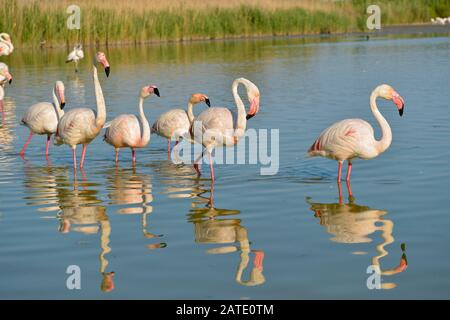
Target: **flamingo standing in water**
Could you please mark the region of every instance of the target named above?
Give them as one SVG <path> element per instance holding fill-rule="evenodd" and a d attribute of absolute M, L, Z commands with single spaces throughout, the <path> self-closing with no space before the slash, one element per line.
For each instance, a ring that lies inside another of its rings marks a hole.
<path fill-rule="evenodd" d="M 33 134 L 43 135 L 47 135 L 46 149 L 45 154 L 48 158 L 49 151 L 50 139 L 51 135 L 56 132 L 59 120 L 64 114 L 63 109 L 65 105 L 64 89 L 64 85 L 62 81 L 56 81 L 52 94 L 53 96 L 53 103 L 45 102 L 36 103 L 29 108 L 22 117 L 21 123 L 29 128 L 30 134 L 21 151 L 20 154 L 23 158 L 26 149 L 31 139 Z"/>
<path fill-rule="evenodd" d="M 374 158 L 388 149 L 392 141 L 392 134 L 391 129 L 387 121 L 379 111 L 376 102 L 376 98 L 381 97 L 388 100 L 392 100 L 397 107 L 401 117 L 403 115 L 404 107 L 404 100 L 391 86 L 384 84 L 375 88 L 370 97 L 370 105 L 373 115 L 380 125 L 382 133 L 382 137 L 379 141 L 375 139 L 373 127 L 367 122 L 361 119 L 348 119 L 340 121 L 325 129 L 315 141 L 308 151 L 309 156 L 321 156 L 338 161 L 338 182 L 341 182 L 342 165 L 346 159 L 348 163 L 348 168 L 346 180 L 349 184 L 352 167 L 352 160 L 357 157 L 365 160 Z"/>
<path fill-rule="evenodd" d="M 197 163 L 203 156 L 205 150 L 208 152 L 212 183 L 215 179 L 211 155 L 213 149 L 217 146 L 234 146 L 245 133 L 247 121 L 259 112 L 260 94 L 259 90 L 255 84 L 244 78 L 239 78 L 234 80 L 232 87 L 232 91 L 237 108 L 237 113 L 232 112 L 230 109 L 221 107 L 212 107 L 200 113 L 194 122 L 192 132 L 195 141 L 202 144 L 205 147 L 202 153 L 194 162 L 194 168 L 199 176 L 201 174 Z M 247 95 L 250 105 L 248 113 L 246 112 L 244 104 L 238 93 L 238 87 L 240 83 L 246 87 Z M 202 124 L 196 126 L 196 122 Z"/>
<path fill-rule="evenodd" d="M 191 94 L 188 104 L 187 111 L 182 109 L 172 109 L 162 114 L 155 122 L 152 127 L 152 133 L 156 133 L 158 135 L 167 139 L 168 143 L 168 156 L 170 157 L 171 140 L 175 138 L 177 146 L 180 138 L 183 138 L 189 131 L 194 120 L 193 105 L 201 102 L 205 102 L 209 108 L 210 106 L 210 100 L 205 94 L 199 93 Z"/>
<path fill-rule="evenodd" d="M 3 56 L 7 56 L 9 55 L 14 51 L 14 47 L 11 41 L 9 34 L 5 33 L 0 33 L 0 56 L 5 55 Z"/>
<path fill-rule="evenodd" d="M 72 148 L 74 170 L 76 170 L 76 147 L 79 143 L 83 145 L 83 149 L 81 157 L 80 168 L 81 170 L 83 168 L 87 145 L 98 136 L 105 123 L 106 117 L 106 107 L 100 83 L 98 77 L 96 64 L 99 63 L 104 67 L 106 76 L 109 76 L 110 71 L 110 67 L 104 52 L 98 52 L 95 57 L 93 67 L 93 74 L 94 88 L 96 99 L 97 111 L 87 108 L 74 108 L 67 112 L 60 120 L 54 140 L 55 145 L 60 145 L 64 143 L 68 145 Z"/>
<path fill-rule="evenodd" d="M 0 112 L 3 116 L 4 112 L 4 104 L 3 100 L 4 98 L 4 84 L 8 81 L 11 85 L 12 80 L 12 76 L 9 72 L 8 66 L 4 63 L 0 62 Z"/>
<path fill-rule="evenodd" d="M 80 44 L 79 44 L 74 47 L 74 48 L 69 54 L 69 55 L 67 56 L 66 63 L 73 62 L 75 63 L 75 72 L 78 72 L 78 61 L 85 57 L 82 49 L 82 45 Z"/>
<path fill-rule="evenodd" d="M 139 119 L 136 115 L 128 114 L 120 115 L 107 124 L 107 128 L 104 136 L 104 140 L 115 148 L 115 161 L 118 165 L 118 155 L 120 148 L 127 147 L 132 149 L 132 161 L 134 165 L 136 162 L 135 148 L 144 148 L 150 141 L 150 126 L 143 110 L 143 104 L 144 100 L 153 93 L 159 97 L 160 96 L 159 89 L 155 86 L 148 85 L 142 88 L 140 93 L 139 108 Z"/>

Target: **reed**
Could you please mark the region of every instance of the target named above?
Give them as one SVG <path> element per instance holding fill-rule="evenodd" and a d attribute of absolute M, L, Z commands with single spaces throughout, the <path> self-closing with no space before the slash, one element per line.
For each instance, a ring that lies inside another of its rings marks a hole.
<path fill-rule="evenodd" d="M 367 16 L 365 9 L 370 1 L 359 0 L 343 1 L 319 0 L 231 0 L 227 1 L 211 0 L 174 0 L 158 1 L 136 0 L 79 0 L 75 1 L 63 0 L 57 2 L 48 0 L 0 0 L 0 30 L 11 34 L 16 46 L 38 46 L 44 44 L 49 46 L 68 45 L 78 41 L 87 44 L 143 43 L 149 41 L 170 41 L 275 35 L 294 35 L 343 32 L 361 29 Z M 378 0 L 382 7 L 383 23 L 391 24 L 429 21 L 432 16 L 449 14 L 449 0 Z M 66 10 L 67 6 L 75 2 L 81 7 L 81 30 L 69 30 L 66 26 L 67 15 Z"/>

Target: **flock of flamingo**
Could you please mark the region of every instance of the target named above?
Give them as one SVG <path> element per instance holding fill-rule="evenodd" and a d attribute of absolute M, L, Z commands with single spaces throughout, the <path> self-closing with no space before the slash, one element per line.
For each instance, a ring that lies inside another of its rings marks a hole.
<path fill-rule="evenodd" d="M 64 84 L 57 80 L 52 91 L 53 103 L 41 102 L 33 105 L 24 113 L 21 122 L 30 129 L 30 134 L 20 153 L 23 157 L 33 134 L 46 135 L 46 156 L 48 157 L 51 138 L 54 134 L 54 145 L 66 144 L 72 149 L 74 170 L 77 170 L 76 147 L 81 144 L 83 148 L 79 167 L 83 169 L 87 145 L 95 139 L 105 127 L 104 140 L 115 148 L 115 161 L 117 165 L 120 148 L 130 148 L 132 152 L 132 163 L 136 163 L 136 149 L 148 146 L 152 132 L 167 139 L 169 156 L 172 139 L 177 143 L 184 138 L 191 143 L 202 143 L 204 152 L 194 161 L 194 169 L 200 177 L 199 162 L 207 151 L 209 160 L 212 183 L 215 179 L 212 158 L 214 148 L 223 146 L 228 147 L 234 146 L 245 134 L 248 120 L 259 112 L 260 104 L 260 92 L 255 84 L 244 78 L 237 78 L 232 85 L 232 92 L 236 105 L 237 113 L 225 107 L 212 107 L 207 95 L 199 93 L 192 94 L 188 102 L 187 110 L 173 109 L 161 115 L 151 127 L 145 115 L 143 107 L 144 100 L 151 95 L 159 96 L 159 89 L 153 85 L 144 86 L 139 93 L 139 115 L 125 114 L 107 122 L 106 106 L 97 71 L 98 64 L 103 67 L 107 77 L 110 73 L 110 65 L 104 53 L 98 51 L 93 62 L 93 74 L 96 110 L 88 108 L 73 108 L 65 112 Z M 362 119 L 348 119 L 337 122 L 323 131 L 308 150 L 309 156 L 319 156 L 338 161 L 338 182 L 341 181 L 343 162 L 348 161 L 346 180 L 349 183 L 352 167 L 352 160 L 356 158 L 365 159 L 375 158 L 389 148 L 392 140 L 392 131 L 387 121 L 379 111 L 376 102 L 379 97 L 393 101 L 402 117 L 404 109 L 404 100 L 390 85 L 382 84 L 374 89 L 370 97 L 370 108 L 382 131 L 382 139 L 376 140 L 372 126 Z M 0 108 L 3 112 L 4 87 L 7 82 L 11 83 L 12 77 L 6 64 L 0 62 Z M 0 33 L 0 55 L 8 55 L 13 52 L 14 47 L 8 34 Z M 73 62 L 77 73 L 79 61 L 84 57 L 82 45 L 77 45 L 68 56 L 66 62 Z M 249 105 L 248 112 L 238 92 L 239 84 L 245 85 Z M 195 117 L 192 106 L 201 102 L 210 107 Z M 198 121 L 201 125 L 193 125 Z"/>

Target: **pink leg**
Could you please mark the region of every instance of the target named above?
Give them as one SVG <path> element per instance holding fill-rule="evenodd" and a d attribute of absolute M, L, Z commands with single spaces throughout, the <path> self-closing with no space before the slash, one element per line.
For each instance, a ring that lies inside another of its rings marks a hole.
<path fill-rule="evenodd" d="M 21 151 L 20 150 L 20 155 L 23 157 L 25 153 L 25 151 L 27 147 L 31 140 L 33 134 L 30 130 L 30 134 L 29 137 L 25 143 Z"/>
<path fill-rule="evenodd" d="M 208 153 L 210 164 L 210 168 L 212 183 L 214 184 L 215 179 L 213 166 L 212 161 L 211 153 L 209 151 Z"/>
<path fill-rule="evenodd" d="M 252 250 L 252 251 L 255 255 L 255 257 L 253 261 L 254 267 L 260 270 L 261 272 L 263 269 L 263 264 L 264 256 L 264 252 L 259 250 Z"/>
<path fill-rule="evenodd" d="M 132 160 L 134 166 L 136 163 L 136 152 L 134 148 L 132 148 Z"/>
<path fill-rule="evenodd" d="M 75 172 L 77 167 L 76 152 L 76 146 L 74 146 L 72 147 L 73 159 L 73 164 L 74 170 Z"/>
<path fill-rule="evenodd" d="M 337 182 L 338 187 L 339 197 L 339 204 L 343 204 L 342 186 L 340 181 Z"/>
<path fill-rule="evenodd" d="M 117 166 L 119 161 L 118 159 L 119 151 L 121 149 L 117 148 L 115 150 L 115 162 Z"/>
<path fill-rule="evenodd" d="M 349 196 L 350 201 L 354 201 L 355 200 L 351 198 L 353 198 L 352 188 L 351 190 L 350 180 L 349 180 L 346 182 Z"/>
<path fill-rule="evenodd" d="M 80 164 L 80 168 L 83 168 L 84 164 L 85 157 L 87 145 L 83 145 L 82 153 L 81 158 Z"/>
<path fill-rule="evenodd" d="M 47 135 L 46 150 L 46 154 L 45 152 L 46 158 L 48 158 L 49 153 L 50 139 L 51 135 L 49 134 Z"/>
<path fill-rule="evenodd" d="M 350 177 L 352 169 L 352 164 L 349 160 L 348 162 L 348 169 L 346 177 L 346 181 L 349 182 L 350 182 Z"/>
<path fill-rule="evenodd" d="M 338 176 L 337 181 L 340 182 L 342 177 L 342 166 L 343 166 L 342 162 L 339 161 L 338 164 Z"/>
<path fill-rule="evenodd" d="M 171 147 L 171 142 L 169 138 L 168 140 L 168 158 L 170 161 Z"/>
<path fill-rule="evenodd" d="M 203 157 L 204 151 L 204 149 L 202 152 L 197 158 L 194 162 L 194 168 L 195 170 L 199 177 L 201 174 L 201 173 L 199 169 L 198 161 Z"/>

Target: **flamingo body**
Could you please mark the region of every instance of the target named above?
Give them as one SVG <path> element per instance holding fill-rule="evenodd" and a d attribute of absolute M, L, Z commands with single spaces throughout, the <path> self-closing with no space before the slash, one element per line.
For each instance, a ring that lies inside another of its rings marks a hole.
<path fill-rule="evenodd" d="M 186 111 L 181 109 L 172 109 L 162 114 L 155 122 L 152 127 L 152 133 L 156 133 L 158 135 L 166 138 L 171 140 L 175 138 L 177 139 L 185 135 L 189 131 L 191 123 L 190 122 Z"/>
<path fill-rule="evenodd" d="M 0 56 L 7 56 L 11 54 L 14 50 L 14 47 L 11 41 L 11 40 L 10 36 L 6 33 L 0 33 Z"/>
<path fill-rule="evenodd" d="M 53 104 L 46 102 L 42 102 L 33 105 L 26 111 L 21 120 L 21 123 L 26 126 L 35 134 L 41 135 L 48 134 L 53 134 L 56 132 L 58 124 L 58 115 Z M 63 115 L 65 111 L 61 110 L 61 115 Z"/>
<path fill-rule="evenodd" d="M 74 48 L 69 54 L 67 57 L 66 62 L 66 63 L 73 62 L 75 63 L 75 72 L 79 71 L 78 70 L 77 68 L 78 66 L 78 61 L 85 57 L 82 49 L 82 45 L 78 45 L 74 47 Z"/>
<path fill-rule="evenodd" d="M 89 144 L 100 132 L 103 126 L 103 123 L 96 124 L 96 119 L 97 112 L 89 108 L 76 108 L 69 111 L 59 120 L 57 136 L 55 138 L 55 144 L 59 145 L 64 143 L 70 146 L 75 146 L 79 144 Z"/>

